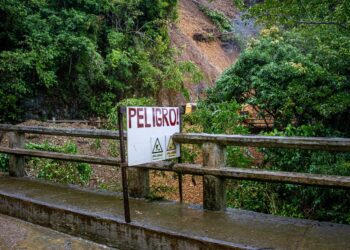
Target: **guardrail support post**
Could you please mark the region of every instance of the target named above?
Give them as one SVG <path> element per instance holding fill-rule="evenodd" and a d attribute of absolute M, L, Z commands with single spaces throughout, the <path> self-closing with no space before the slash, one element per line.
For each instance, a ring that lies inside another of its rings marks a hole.
<path fill-rule="evenodd" d="M 213 210 L 225 210 L 226 204 L 225 179 L 210 175 L 203 175 L 203 205 L 204 209 Z M 220 168 L 225 167 L 226 159 L 226 148 L 220 145 L 212 143 L 205 143 L 202 145 L 203 155 L 203 168 Z"/>
<path fill-rule="evenodd" d="M 148 196 L 149 194 L 149 170 L 133 168 L 128 168 L 128 176 L 129 194 L 131 197 L 138 198 L 144 198 Z"/>
<path fill-rule="evenodd" d="M 26 175 L 25 170 L 25 157 L 23 156 L 14 155 L 10 155 L 9 160 L 9 175 L 13 177 L 22 177 Z M 10 132 L 9 135 L 9 147 L 12 148 L 24 148 L 25 141 L 25 137 L 24 133 Z"/>

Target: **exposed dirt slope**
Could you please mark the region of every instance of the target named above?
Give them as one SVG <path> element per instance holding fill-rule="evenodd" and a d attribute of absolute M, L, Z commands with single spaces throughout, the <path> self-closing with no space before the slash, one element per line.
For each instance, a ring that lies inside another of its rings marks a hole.
<path fill-rule="evenodd" d="M 196 33 L 202 33 L 208 30 L 215 30 L 216 28 L 208 18 L 197 7 L 196 2 L 200 3 L 219 10 L 225 13 L 227 16 L 232 17 L 235 15 L 235 10 L 231 0 L 218 0 L 209 2 L 208 0 L 179 0 L 179 19 L 176 23 L 171 25 L 170 30 L 170 35 L 173 46 L 179 49 L 182 53 L 179 60 L 190 60 L 197 64 L 203 72 L 206 78 L 207 79 L 197 86 L 187 82 L 186 87 L 189 89 L 192 101 L 196 101 L 196 98 L 204 88 L 209 85 L 213 85 L 218 76 L 228 67 L 237 60 L 238 51 L 225 51 L 222 46 L 221 41 L 217 40 L 209 42 L 198 42 L 193 39 L 193 35 Z"/>

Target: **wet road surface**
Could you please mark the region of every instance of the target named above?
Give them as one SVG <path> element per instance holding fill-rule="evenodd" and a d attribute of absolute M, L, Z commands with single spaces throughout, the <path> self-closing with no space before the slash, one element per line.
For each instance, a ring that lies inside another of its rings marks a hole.
<path fill-rule="evenodd" d="M 114 249 L 79 238 L 70 236 L 53 230 L 32 224 L 18 219 L 0 214 L 0 250 L 15 249 L 28 250 L 33 249 L 37 250 L 41 249 L 56 250 L 86 249 L 87 250 L 105 250 Z"/>
<path fill-rule="evenodd" d="M 136 227 L 140 226 L 179 234 L 203 239 L 213 239 L 219 241 L 249 246 L 259 249 L 313 249 L 317 250 L 326 249 L 349 249 L 350 243 L 350 225 L 344 225 L 331 223 L 281 217 L 234 209 L 229 209 L 225 212 L 206 211 L 201 208 L 172 202 L 150 202 L 140 199 L 130 199 L 132 226 Z M 0 178 L 0 196 L 20 199 L 29 204 L 34 203 L 87 215 L 93 218 L 102 218 L 107 221 L 123 221 L 123 202 L 122 197 L 112 193 L 91 191 L 22 178 Z M 0 245 L 4 240 L 0 237 Z"/>

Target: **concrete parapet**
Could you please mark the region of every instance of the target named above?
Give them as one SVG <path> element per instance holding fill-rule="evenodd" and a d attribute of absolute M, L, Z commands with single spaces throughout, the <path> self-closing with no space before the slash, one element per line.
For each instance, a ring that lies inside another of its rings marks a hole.
<path fill-rule="evenodd" d="M 0 212 L 18 218 L 76 236 L 77 236 L 120 249 L 196 249 L 322 249 L 347 249 L 350 244 L 350 226 L 323 222 L 287 218 L 239 210 L 215 211 L 203 210 L 199 207 L 190 206 L 172 202 L 150 202 L 140 199 L 130 199 L 130 205 L 132 222 L 128 224 L 123 221 L 123 203 L 121 197 L 114 193 L 98 192 L 30 180 L 23 178 L 0 177 Z"/>

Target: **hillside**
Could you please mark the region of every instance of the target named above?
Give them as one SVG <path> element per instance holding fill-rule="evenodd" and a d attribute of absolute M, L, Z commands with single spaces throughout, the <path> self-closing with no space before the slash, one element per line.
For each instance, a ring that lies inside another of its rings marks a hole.
<path fill-rule="evenodd" d="M 201 42 L 193 40 L 193 35 L 197 33 L 201 33 L 216 29 L 213 23 L 209 20 L 207 16 L 200 11 L 196 3 L 199 3 L 212 8 L 219 10 L 232 19 L 236 12 L 231 0 L 210 1 L 206 0 L 195 1 L 191 0 L 180 0 L 179 2 L 178 11 L 179 17 L 177 21 L 171 25 L 169 30 L 172 46 L 176 48 L 182 52 L 178 59 L 179 60 L 190 60 L 199 66 L 205 77 L 205 80 L 200 83 L 195 85 L 190 82 L 185 83 L 186 88 L 190 91 L 191 101 L 196 101 L 198 96 L 201 96 L 205 88 L 213 85 L 218 76 L 227 68 L 235 62 L 238 56 L 238 51 L 234 50 L 228 50 L 223 47 L 221 41 L 217 39 L 209 42 Z M 177 100 L 174 102 L 184 102 L 185 100 L 177 95 Z M 168 95 L 163 98 L 172 98 Z M 167 101 L 166 100 L 162 100 L 163 103 Z"/>

